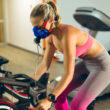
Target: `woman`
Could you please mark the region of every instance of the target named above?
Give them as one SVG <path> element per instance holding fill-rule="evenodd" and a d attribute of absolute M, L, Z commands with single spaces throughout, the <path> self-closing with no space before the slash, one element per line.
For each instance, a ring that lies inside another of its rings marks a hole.
<path fill-rule="evenodd" d="M 56 49 L 60 51 L 64 54 L 64 72 L 65 72 L 61 80 L 47 97 L 39 102 L 39 104 L 36 108 L 36 110 L 48 110 L 53 102 L 56 110 L 69 110 L 68 102 L 67 101 L 66 97 L 69 93 L 75 89 L 80 86 L 79 90 L 71 102 L 70 106 L 72 110 L 87 110 L 88 105 L 106 88 L 110 81 L 110 56 L 102 45 L 89 35 L 83 31 L 77 28 L 70 25 L 62 24 L 61 23 L 61 18 L 59 14 L 58 13 L 57 8 L 54 2 L 50 1 L 46 3 L 44 3 L 38 4 L 32 11 L 30 17 L 31 22 L 33 26 L 34 35 L 37 36 L 38 39 L 42 39 L 46 38 L 46 50 L 42 61 L 38 67 L 36 73 L 36 79 L 40 78 L 42 74 L 46 72 L 50 66 L 52 59 L 53 56 Z M 75 57 L 79 57 L 83 60 L 75 65 Z M 87 76 L 89 77 L 85 77 L 85 75 Z"/>

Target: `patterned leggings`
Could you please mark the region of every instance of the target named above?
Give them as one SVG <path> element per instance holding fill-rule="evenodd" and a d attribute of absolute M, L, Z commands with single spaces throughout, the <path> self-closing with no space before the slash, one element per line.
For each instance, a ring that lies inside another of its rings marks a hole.
<path fill-rule="evenodd" d="M 73 79 L 64 91 L 58 96 L 57 101 L 54 106 L 55 106 L 55 110 L 69 110 L 69 107 L 68 102 L 66 97 L 69 93 L 75 89 L 80 86 L 80 88 L 79 90 L 74 97 L 71 102 L 70 106 L 71 110 L 87 110 L 88 105 L 106 88 L 110 82 L 110 57 L 107 51 L 105 49 L 101 54 L 93 58 L 82 59 L 84 60 L 76 64 L 75 69 L 74 75 Z M 88 77 L 85 77 L 86 76 Z"/>

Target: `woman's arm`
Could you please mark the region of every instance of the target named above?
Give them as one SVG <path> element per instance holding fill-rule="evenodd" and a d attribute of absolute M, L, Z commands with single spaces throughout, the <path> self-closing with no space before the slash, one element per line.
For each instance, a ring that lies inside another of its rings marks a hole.
<path fill-rule="evenodd" d="M 56 86 L 52 91 L 52 95 L 53 93 L 56 97 L 57 98 L 64 90 L 69 84 L 73 78 L 74 74 L 75 61 L 76 51 L 76 37 L 73 35 L 72 34 L 71 29 L 70 31 L 66 32 L 66 34 L 64 38 L 64 44 L 63 42 L 64 46 L 63 44 L 64 50 L 63 49 L 64 57 L 64 71 L 65 71 L 64 75 L 57 85 Z"/>
<path fill-rule="evenodd" d="M 38 66 L 37 70 L 36 71 L 36 80 L 37 80 L 49 69 L 53 56 L 55 51 L 55 47 L 51 44 L 51 40 L 49 35 L 48 38 L 46 40 L 46 48 L 45 53 L 41 62 Z M 32 75 L 33 77 L 34 79 L 34 74 Z"/>

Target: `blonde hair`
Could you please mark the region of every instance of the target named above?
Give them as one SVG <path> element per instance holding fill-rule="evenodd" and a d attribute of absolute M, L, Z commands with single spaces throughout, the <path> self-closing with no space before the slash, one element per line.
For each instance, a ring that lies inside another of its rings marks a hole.
<path fill-rule="evenodd" d="M 47 7 L 48 9 L 47 5 L 48 3 L 49 9 L 49 17 L 54 16 L 52 17 L 56 17 L 54 18 L 56 22 L 55 21 L 56 25 L 61 23 L 61 18 L 58 12 L 58 10 L 56 4 L 52 1 L 49 0 L 49 1 L 45 3 L 41 3 L 35 6 L 32 11 L 30 15 L 30 17 L 33 17 L 40 16 L 44 19 L 43 20 L 47 17 Z M 47 4 L 46 5 L 46 3 L 47 3 Z"/>

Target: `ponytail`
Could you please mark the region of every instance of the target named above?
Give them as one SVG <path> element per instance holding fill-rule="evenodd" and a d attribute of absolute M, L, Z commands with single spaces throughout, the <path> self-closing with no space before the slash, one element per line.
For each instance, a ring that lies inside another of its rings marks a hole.
<path fill-rule="evenodd" d="M 56 6 L 55 2 L 49 0 L 47 3 L 52 7 L 55 15 L 55 20 L 57 24 L 60 24 L 61 22 L 61 17 L 58 12 L 57 6 Z"/>

